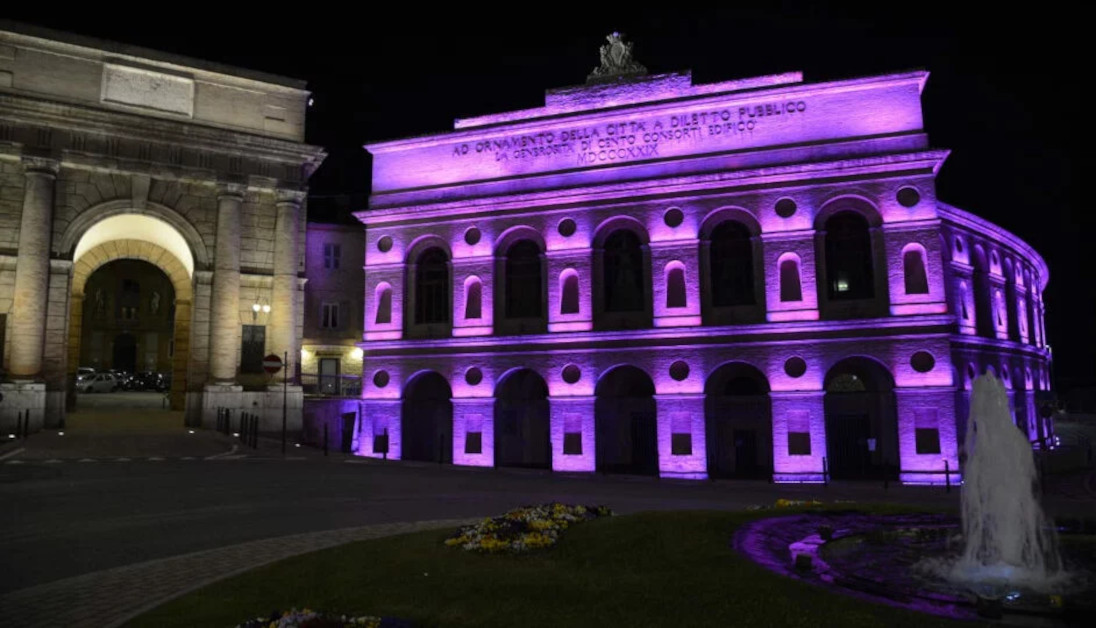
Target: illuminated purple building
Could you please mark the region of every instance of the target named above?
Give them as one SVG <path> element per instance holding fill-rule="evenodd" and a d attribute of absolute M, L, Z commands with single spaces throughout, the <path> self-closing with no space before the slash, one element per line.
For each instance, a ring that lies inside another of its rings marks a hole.
<path fill-rule="evenodd" d="M 547 91 L 545 107 L 458 120 L 452 133 L 370 144 L 374 165 L 371 209 L 356 214 L 366 226 L 363 418 L 357 448 L 361 455 L 485 466 L 539 466 L 556 470 L 642 473 L 673 477 L 770 477 L 780 481 L 821 481 L 825 468 L 833 478 L 894 477 L 908 483 L 943 482 L 945 467 L 958 479 L 958 451 L 972 377 L 990 369 L 1013 391 L 1017 423 L 1036 440 L 1049 429 L 1034 413 L 1034 393 L 1049 388 L 1042 296 L 1049 275 L 1043 259 L 1019 238 L 972 214 L 936 200 L 934 178 L 949 152 L 931 148 L 923 126 L 920 94 L 929 74 L 914 72 L 810 84 L 794 73 L 694 86 L 689 72 L 647 76 L 613 35 L 601 66 L 584 86 Z"/>

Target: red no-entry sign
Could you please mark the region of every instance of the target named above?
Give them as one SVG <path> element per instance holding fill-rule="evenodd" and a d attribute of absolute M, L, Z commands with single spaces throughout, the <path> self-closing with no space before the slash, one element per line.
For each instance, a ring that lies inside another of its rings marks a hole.
<path fill-rule="evenodd" d="M 271 354 L 263 358 L 263 369 L 269 374 L 274 374 L 281 370 L 282 366 L 283 366 L 281 358 L 275 354 Z"/>

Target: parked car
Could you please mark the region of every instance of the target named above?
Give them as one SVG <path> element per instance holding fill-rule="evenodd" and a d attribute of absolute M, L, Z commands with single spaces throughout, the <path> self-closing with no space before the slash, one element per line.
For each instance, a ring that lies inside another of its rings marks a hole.
<path fill-rule="evenodd" d="M 78 380 L 85 376 L 94 374 L 97 371 L 91 367 L 78 367 L 76 373 Z"/>
<path fill-rule="evenodd" d="M 112 373 L 97 373 L 86 376 L 82 382 L 78 384 L 78 391 L 86 393 L 99 392 L 113 392 L 119 389 L 118 381 Z"/>
<path fill-rule="evenodd" d="M 142 372 L 133 376 L 130 381 L 130 390 L 161 391 L 166 390 L 163 375 L 156 372 Z"/>

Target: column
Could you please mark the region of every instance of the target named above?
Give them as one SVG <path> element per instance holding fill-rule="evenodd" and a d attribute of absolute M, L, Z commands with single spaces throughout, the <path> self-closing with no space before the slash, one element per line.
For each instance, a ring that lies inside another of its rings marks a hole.
<path fill-rule="evenodd" d="M 952 484 L 957 484 L 960 478 L 959 469 L 956 412 L 956 387 L 895 388 L 900 468 L 900 479 L 903 484 L 945 484 L 945 470 L 950 472 Z"/>
<path fill-rule="evenodd" d="M 42 371 L 49 275 L 50 243 L 54 197 L 54 186 L 59 167 L 58 161 L 43 158 L 23 157 L 25 174 L 24 197 L 20 225 L 11 327 L 10 376 L 14 379 L 28 380 L 39 377 Z"/>
<path fill-rule="evenodd" d="M 774 481 L 796 483 L 823 481 L 823 472 L 826 454 L 824 391 L 770 392 L 772 406 Z"/>
<path fill-rule="evenodd" d="M 452 459 L 454 464 L 458 465 L 490 467 L 494 465 L 494 398 L 452 398 L 453 410 L 453 450 Z"/>
<path fill-rule="evenodd" d="M 550 434 L 552 450 L 552 471 L 580 471 L 591 472 L 596 470 L 595 415 L 595 396 L 559 397 L 549 396 L 550 420 Z"/>
<path fill-rule="evenodd" d="M 287 359 L 285 366 L 291 379 L 295 377 L 297 365 L 300 359 L 300 339 L 297 333 L 299 312 L 297 305 L 300 226 L 300 211 L 305 192 L 291 190 L 277 190 L 277 213 L 274 246 L 274 263 L 273 294 L 268 345 L 274 353 Z"/>
<path fill-rule="evenodd" d="M 237 358 L 240 342 L 239 298 L 240 282 L 240 214 L 244 191 L 242 186 L 229 184 L 222 187 L 218 200 L 217 225 L 211 308 L 210 374 L 213 384 L 230 384 L 234 382 L 237 371 Z"/>
<path fill-rule="evenodd" d="M 656 394 L 659 471 L 661 477 L 696 479 L 707 479 L 707 463 L 705 429 L 704 394 Z"/>

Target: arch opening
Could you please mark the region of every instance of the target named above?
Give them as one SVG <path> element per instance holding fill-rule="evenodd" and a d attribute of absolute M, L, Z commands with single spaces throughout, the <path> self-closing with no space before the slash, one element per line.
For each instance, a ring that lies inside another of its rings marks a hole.
<path fill-rule="evenodd" d="M 721 366 L 711 373 L 705 385 L 705 428 L 709 477 L 753 479 L 770 477 L 772 468 L 772 420 L 768 381 L 762 372 L 750 365 L 742 363 L 729 363 Z"/>
<path fill-rule="evenodd" d="M 830 368 L 825 379 L 824 407 L 829 471 L 833 479 L 897 479 L 899 472 L 898 427 L 893 378 L 886 368 L 873 360 L 861 357 L 846 358 Z"/>
<path fill-rule="evenodd" d="M 494 423 L 495 437 L 494 442 L 495 466 L 551 469 L 550 416 L 547 385 L 539 374 L 529 369 L 520 369 L 507 374 L 497 387 L 495 396 Z"/>
<path fill-rule="evenodd" d="M 621 366 L 613 369 L 599 379 L 595 391 L 596 467 L 601 472 L 641 475 L 658 475 L 658 456 L 655 393 L 653 382 L 645 372 L 635 366 Z"/>
<path fill-rule="evenodd" d="M 749 229 L 740 222 L 729 220 L 721 223 L 712 230 L 708 254 L 710 271 L 710 291 L 713 307 L 730 307 L 755 304 L 753 245 Z"/>
<path fill-rule="evenodd" d="M 453 447 L 453 418 L 452 391 L 445 377 L 436 372 L 428 371 L 413 376 L 405 387 L 401 407 L 401 459 L 427 462 L 452 463 Z"/>

